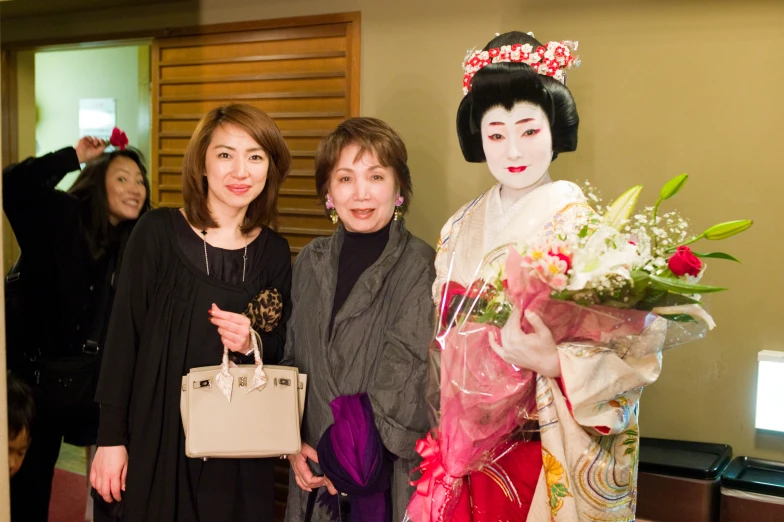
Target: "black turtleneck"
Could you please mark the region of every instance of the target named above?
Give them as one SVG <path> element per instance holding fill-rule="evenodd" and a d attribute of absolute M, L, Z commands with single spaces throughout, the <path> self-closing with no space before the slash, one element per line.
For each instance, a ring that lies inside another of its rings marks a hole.
<path fill-rule="evenodd" d="M 362 273 L 376 262 L 384 250 L 388 242 L 391 222 L 376 232 L 366 233 L 350 232 L 344 229 L 344 238 L 339 257 L 337 282 L 330 321 L 329 332 L 331 333 L 336 315 L 348 298 L 352 290 Z"/>

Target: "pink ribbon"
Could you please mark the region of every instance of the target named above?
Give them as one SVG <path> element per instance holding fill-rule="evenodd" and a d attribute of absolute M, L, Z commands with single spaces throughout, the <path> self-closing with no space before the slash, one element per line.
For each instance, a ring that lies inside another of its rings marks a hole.
<path fill-rule="evenodd" d="M 416 491 L 409 505 L 408 513 L 412 520 L 417 522 L 442 521 L 446 505 L 452 497 L 452 488 L 456 479 L 448 474 L 443 465 L 442 457 L 438 435 L 438 430 L 434 429 L 424 438 L 417 441 L 415 448 L 417 452 L 423 459 L 422 463 L 410 473 L 421 472 L 420 478 L 412 481 L 409 475 L 409 484 L 416 487 Z"/>
<path fill-rule="evenodd" d="M 414 469 L 411 473 L 421 472 L 420 478 L 414 481 L 409 480 L 410 485 L 415 486 L 419 494 L 430 496 L 437 482 L 442 481 L 447 475 L 442 463 L 441 457 L 440 446 L 437 440 L 438 430 L 432 430 L 426 437 L 417 441 L 415 448 L 417 452 L 423 459 L 421 465 Z"/>

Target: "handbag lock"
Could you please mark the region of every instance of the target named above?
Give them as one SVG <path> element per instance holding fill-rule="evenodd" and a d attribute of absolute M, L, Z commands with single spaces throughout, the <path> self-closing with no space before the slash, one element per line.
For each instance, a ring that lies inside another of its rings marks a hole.
<path fill-rule="evenodd" d="M 92 340 L 87 340 L 82 347 L 82 352 L 89 355 L 97 355 L 100 351 L 100 347 L 98 343 Z"/>
<path fill-rule="evenodd" d="M 193 384 L 193 388 L 195 389 L 199 389 L 205 387 L 211 387 L 212 385 L 211 380 L 204 380 L 200 381 L 194 381 Z"/>
<path fill-rule="evenodd" d="M 279 382 L 282 385 L 287 386 L 291 386 L 291 380 L 289 379 L 283 378 L 277 379 L 279 378 L 275 378 L 274 381 L 274 386 L 277 386 Z"/>

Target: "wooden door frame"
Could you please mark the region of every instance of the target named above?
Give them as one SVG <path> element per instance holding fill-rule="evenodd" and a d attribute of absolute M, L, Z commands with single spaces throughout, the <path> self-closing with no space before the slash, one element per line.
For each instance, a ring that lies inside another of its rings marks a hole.
<path fill-rule="evenodd" d="M 2 133 L 2 166 L 18 161 L 18 144 L 15 132 L 10 132 L 18 122 L 16 53 L 25 50 L 32 50 L 36 51 L 78 49 L 146 43 L 159 38 L 184 37 L 229 32 L 240 32 L 279 28 L 324 25 L 340 23 L 350 23 L 348 56 L 351 61 L 351 68 L 348 72 L 347 83 L 347 98 L 351 103 L 349 115 L 359 115 L 360 62 L 361 58 L 360 40 L 361 28 L 361 12 L 347 12 L 330 14 L 193 26 L 188 27 L 90 35 L 79 37 L 48 38 L 7 43 L 3 43 L 0 59 L 2 63 L 0 78 L 0 103 L 2 107 L 1 121 Z M 153 104 L 157 97 L 153 96 Z"/>
<path fill-rule="evenodd" d="M 265 20 L 207 25 L 180 28 L 56 38 L 4 43 L 0 49 L 0 131 L 2 135 L 0 142 L 0 155 L 2 166 L 19 161 L 17 127 L 18 123 L 17 62 L 17 53 L 26 50 L 42 51 L 49 50 L 81 49 L 132 44 L 136 42 L 148 42 L 160 38 L 194 36 L 217 33 L 251 31 L 275 28 L 297 27 L 343 23 L 349 23 L 347 56 L 352 63 L 347 73 L 347 95 L 349 116 L 358 116 L 360 107 L 360 56 L 361 12 L 340 13 Z M 0 317 L 0 369 L 5 369 L 5 322 L 3 313 Z M 0 480 L 0 499 L 9 499 L 8 480 Z M 2 249 L 7 252 L 13 238 L 3 232 L 1 225 Z M 8 521 L 10 502 L 0 507 L 0 522 Z M 5 400 L 0 400 L 0 426 L 4 426 L 7 407 Z M 0 399 L 5 398 L 5 371 L 0 376 Z M 158 130 L 153 128 L 151 133 L 152 143 L 157 139 Z M 157 93 L 152 93 L 153 104 L 157 101 Z M 4 309 L 4 299 L 0 304 L 0 314 Z M 0 472 L 4 472 L 7 467 L 0 467 Z M 157 169 L 153 169 L 153 173 L 157 178 Z M 6 440 L 0 436 L 0 442 Z"/>
<path fill-rule="evenodd" d="M 347 72 L 346 97 L 349 103 L 348 116 L 358 116 L 360 111 L 361 12 L 347 12 L 330 14 L 193 26 L 188 27 L 90 35 L 78 37 L 49 38 L 15 42 L 3 44 L 0 54 L 0 105 L 2 109 L 0 116 L 0 129 L 2 136 L 0 163 L 3 167 L 19 161 L 17 128 L 18 120 L 17 65 L 17 52 L 22 51 L 71 50 L 139 44 L 153 44 L 157 38 L 187 37 L 220 33 L 252 31 L 268 29 L 349 23 L 347 56 L 351 65 Z M 157 152 L 153 146 L 149 160 L 151 168 L 150 184 L 153 191 L 158 191 L 158 170 L 152 166 L 157 158 Z M 2 243 L 8 253 L 13 249 L 13 238 L 4 233 Z M 158 129 L 152 127 L 150 136 L 152 145 L 157 142 Z M 151 95 L 151 103 L 154 108 L 158 97 L 155 91 Z M 153 53 L 150 70 L 155 70 L 157 58 Z M 8 264 L 4 258 L 3 263 Z"/>

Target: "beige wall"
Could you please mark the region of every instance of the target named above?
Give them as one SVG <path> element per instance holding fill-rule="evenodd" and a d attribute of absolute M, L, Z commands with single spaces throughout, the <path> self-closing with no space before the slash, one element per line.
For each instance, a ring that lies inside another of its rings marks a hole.
<path fill-rule="evenodd" d="M 455 136 L 454 117 L 461 95 L 461 61 L 467 48 L 484 45 L 495 33 L 516 29 L 533 30 L 540 39 L 579 39 L 583 65 L 568 78 L 582 118 L 579 151 L 562 156 L 551 168 L 555 178 L 594 181 L 609 197 L 638 182 L 647 186 L 647 202 L 665 180 L 683 171 L 692 175 L 686 191 L 675 201 L 698 229 L 724 219 L 751 217 L 757 221 L 753 230 L 720 246 L 746 261 L 742 266 L 712 263 L 706 281 L 725 284 L 733 289 L 712 299 L 712 311 L 720 326 L 707 339 L 666 353 L 662 378 L 644 393 L 641 416 L 643 435 L 729 443 L 741 454 L 784 460 L 784 437 L 755 433 L 754 425 L 756 351 L 763 349 L 784 350 L 784 327 L 768 298 L 784 287 L 784 276 L 777 266 L 784 249 L 774 234 L 784 223 L 779 213 L 783 174 L 779 153 L 784 115 L 781 99 L 784 71 L 780 64 L 780 51 L 784 46 L 784 3 L 758 0 L 699 2 L 607 0 L 603 1 L 563 0 L 559 2 L 501 0 L 485 3 L 457 0 L 269 0 L 252 4 L 241 0 L 202 0 L 197 19 L 204 24 L 358 10 L 362 11 L 362 114 L 387 119 L 403 136 L 410 150 L 416 197 L 409 220 L 410 228 L 432 244 L 451 211 L 493 183 L 484 166 L 464 163 Z M 105 33 L 121 12 L 110 12 L 43 20 L 18 20 L 1 29 L 7 40 L 57 36 L 65 31 Z M 192 12 L 176 13 L 169 7 L 158 13 L 142 8 L 123 14 L 123 30 L 192 23 Z"/>

